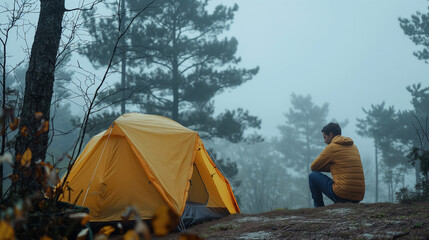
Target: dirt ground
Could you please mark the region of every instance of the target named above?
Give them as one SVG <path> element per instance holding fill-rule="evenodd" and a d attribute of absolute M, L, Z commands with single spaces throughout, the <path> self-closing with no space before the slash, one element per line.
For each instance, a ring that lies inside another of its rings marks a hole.
<path fill-rule="evenodd" d="M 387 203 L 367 204 L 337 204 L 315 209 L 281 210 L 258 214 L 239 214 L 194 226 L 188 229 L 186 233 L 193 234 L 203 239 L 429 239 L 429 202 L 424 203 L 402 204 Z M 174 233 L 154 239 L 178 239 L 182 233 Z"/>

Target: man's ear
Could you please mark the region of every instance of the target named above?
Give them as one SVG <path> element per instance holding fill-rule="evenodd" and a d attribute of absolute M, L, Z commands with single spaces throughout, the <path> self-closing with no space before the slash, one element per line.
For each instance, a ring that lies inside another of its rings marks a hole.
<path fill-rule="evenodd" d="M 333 133 L 331 131 L 329 134 L 330 139 L 331 138 L 333 137 Z"/>

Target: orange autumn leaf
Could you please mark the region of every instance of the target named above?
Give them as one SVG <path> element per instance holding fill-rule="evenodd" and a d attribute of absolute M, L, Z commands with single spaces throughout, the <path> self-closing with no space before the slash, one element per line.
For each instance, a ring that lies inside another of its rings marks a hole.
<path fill-rule="evenodd" d="M 19 120 L 18 118 L 14 118 L 12 122 L 9 124 L 9 128 L 13 131 L 16 130 L 19 124 Z"/>
<path fill-rule="evenodd" d="M 23 126 L 20 131 L 20 132 L 23 137 L 27 137 L 28 135 L 28 130 L 26 126 Z"/>
<path fill-rule="evenodd" d="M 1 220 L 0 223 L 0 239 L 5 240 L 13 240 L 15 239 L 14 230 L 12 226 L 7 222 L 3 220 Z"/>
<path fill-rule="evenodd" d="M 51 187 L 46 187 L 45 190 L 45 195 L 48 199 L 52 199 L 53 197 L 53 191 Z"/>
<path fill-rule="evenodd" d="M 179 216 L 171 209 L 167 206 L 166 205 L 162 205 L 155 210 L 155 214 L 153 218 L 152 225 L 155 234 L 159 236 L 168 234 L 168 233 L 176 228 L 179 222 Z"/>
<path fill-rule="evenodd" d="M 74 213 L 69 215 L 69 218 L 73 219 L 80 220 L 80 224 L 82 225 L 86 225 L 89 221 L 90 219 L 90 215 L 88 213 L 80 212 L 78 213 Z"/>
<path fill-rule="evenodd" d="M 38 239 L 40 240 L 54 240 L 52 238 L 46 235 L 43 235 L 43 236 Z"/>
<path fill-rule="evenodd" d="M 108 236 L 115 230 L 114 227 L 110 226 L 104 226 L 104 227 L 100 229 L 97 235 L 100 234 L 102 234 Z"/>
<path fill-rule="evenodd" d="M 34 115 L 36 119 L 41 119 L 43 117 L 43 113 L 41 112 L 36 112 Z"/>
<path fill-rule="evenodd" d="M 42 123 L 39 129 L 36 133 L 35 135 L 38 136 L 43 133 L 48 132 L 49 128 L 49 121 L 42 121 Z"/>
<path fill-rule="evenodd" d="M 140 239 L 138 234 L 133 230 L 129 230 L 124 234 L 123 239 L 126 240 L 138 240 Z"/>
<path fill-rule="evenodd" d="M 44 121 L 42 124 L 41 131 L 46 132 L 49 130 L 49 121 Z"/>
<path fill-rule="evenodd" d="M 31 150 L 29 149 L 31 148 L 27 148 L 23 155 L 22 154 L 21 160 L 21 162 L 20 160 L 22 166 L 29 167 L 31 162 L 32 154 Z"/>
<path fill-rule="evenodd" d="M 19 205 L 15 205 L 13 210 L 14 212 L 15 219 L 16 218 L 23 218 L 24 216 L 23 212 L 22 205 L 21 206 Z"/>
<path fill-rule="evenodd" d="M 81 225 L 85 225 L 89 222 L 90 218 L 90 216 L 88 213 L 83 219 L 82 217 L 81 223 L 80 221 Z"/>

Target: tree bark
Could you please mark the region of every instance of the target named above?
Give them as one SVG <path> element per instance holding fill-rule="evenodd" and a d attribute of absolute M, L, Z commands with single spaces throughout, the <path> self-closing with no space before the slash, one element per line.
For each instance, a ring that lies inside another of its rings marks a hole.
<path fill-rule="evenodd" d="M 178 61 L 174 61 L 173 66 L 172 88 L 173 92 L 173 96 L 172 113 L 172 119 L 179 122 L 179 79 L 180 77 L 178 71 L 178 65 L 176 62 Z"/>
<path fill-rule="evenodd" d="M 31 162 L 29 167 L 31 174 L 22 174 L 19 176 L 18 185 L 21 194 L 28 194 L 40 187 L 32 178 L 35 172 L 30 170 L 34 168 L 35 162 L 39 160 L 45 160 L 46 152 L 48 144 L 48 131 L 44 132 L 40 134 L 36 134 L 41 125 L 41 120 L 35 117 L 35 113 L 41 113 L 41 118 L 48 122 L 50 118 L 50 109 L 54 83 L 54 75 L 60 39 L 62 34 L 62 21 L 65 10 L 65 0 L 40 0 L 40 14 L 30 57 L 29 67 L 26 73 L 24 100 L 20 118 L 20 124 L 19 129 L 27 128 L 27 135 L 18 133 L 15 148 L 16 154 L 23 154 L 27 149 L 31 149 L 32 155 Z M 21 166 L 18 160 L 15 165 L 15 172 Z"/>
<path fill-rule="evenodd" d="M 177 50 L 178 46 L 177 45 L 176 32 L 174 29 L 172 34 L 173 38 L 172 43 L 174 51 L 172 58 L 172 84 L 171 82 L 173 98 L 172 107 L 172 119 L 175 121 L 180 122 L 179 117 L 179 89 L 180 85 L 179 64 L 179 60 Z M 176 26 L 175 21 L 174 22 L 173 26 Z"/>

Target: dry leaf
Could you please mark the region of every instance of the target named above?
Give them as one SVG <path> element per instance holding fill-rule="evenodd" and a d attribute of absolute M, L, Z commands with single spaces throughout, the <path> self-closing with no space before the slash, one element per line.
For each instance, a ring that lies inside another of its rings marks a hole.
<path fill-rule="evenodd" d="M 41 112 L 36 112 L 34 115 L 36 119 L 41 119 L 43 117 L 43 113 Z"/>
<path fill-rule="evenodd" d="M 76 240 L 85 240 L 86 238 L 87 233 L 88 235 L 89 229 L 89 228 L 84 228 L 86 229 L 82 229 L 78 234 Z"/>
<path fill-rule="evenodd" d="M 15 204 L 14 209 L 14 214 L 15 218 L 23 218 L 23 204 L 22 200 L 20 201 L 19 201 Z"/>
<path fill-rule="evenodd" d="M 103 226 L 105 227 L 101 228 L 97 234 L 97 235 L 100 234 L 106 235 L 108 237 L 113 231 L 114 233 L 115 228 L 111 226 Z"/>
<path fill-rule="evenodd" d="M 156 209 L 155 214 L 152 220 L 152 226 L 155 234 L 159 236 L 168 234 L 168 233 L 176 228 L 179 223 L 179 216 L 172 210 L 167 206 L 166 205 L 162 205 Z"/>
<path fill-rule="evenodd" d="M 36 137 L 43 133 L 48 132 L 49 128 L 49 121 L 45 121 L 43 119 L 41 125 L 39 129 L 36 133 L 35 135 Z"/>
<path fill-rule="evenodd" d="M 28 130 L 26 126 L 23 126 L 20 131 L 20 132 L 23 137 L 27 137 L 28 135 Z"/>
<path fill-rule="evenodd" d="M 14 230 L 12 226 L 7 222 L 3 220 L 1 220 L 0 223 L 0 239 L 3 240 L 14 240 L 15 238 L 14 234 Z"/>
<path fill-rule="evenodd" d="M 80 213 L 74 213 L 69 215 L 69 218 L 74 219 L 80 220 L 81 225 L 85 225 L 89 222 L 90 218 L 90 215 L 88 213 L 84 213 L 82 212 Z"/>
<path fill-rule="evenodd" d="M 49 121 L 43 121 L 42 125 L 40 129 L 42 132 L 47 132 L 49 129 Z"/>
<path fill-rule="evenodd" d="M 126 240 L 140 240 L 139 235 L 133 230 L 129 230 L 124 234 L 123 239 Z"/>
<path fill-rule="evenodd" d="M 14 118 L 12 122 L 9 124 L 9 128 L 13 131 L 16 130 L 19 124 L 19 120 L 18 118 Z"/>
<path fill-rule="evenodd" d="M 31 148 L 27 148 L 23 155 L 22 154 L 21 160 L 21 164 L 22 166 L 29 167 L 31 162 L 32 154 L 31 150 L 29 149 Z"/>
<path fill-rule="evenodd" d="M 52 187 L 47 187 L 44 189 L 46 198 L 51 199 L 53 199 L 54 195 L 54 192 Z"/>
<path fill-rule="evenodd" d="M 90 218 L 90 216 L 88 213 L 87 216 L 84 217 L 81 221 L 81 225 L 85 225 L 89 222 Z"/>

